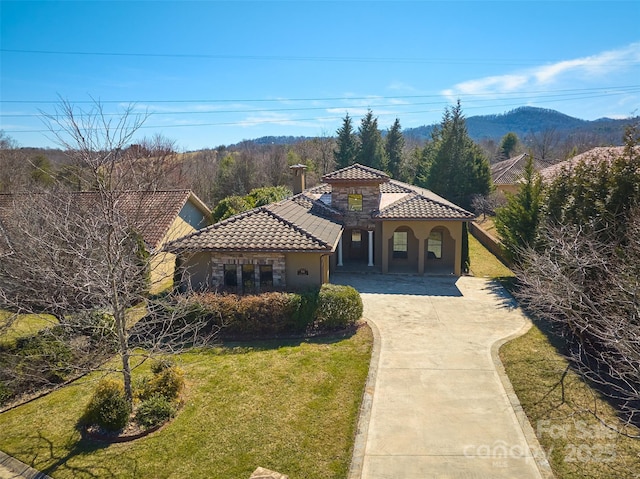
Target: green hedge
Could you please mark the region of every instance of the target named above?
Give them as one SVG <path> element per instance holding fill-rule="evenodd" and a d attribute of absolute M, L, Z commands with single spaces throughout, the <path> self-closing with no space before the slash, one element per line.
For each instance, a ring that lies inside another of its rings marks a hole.
<path fill-rule="evenodd" d="M 255 295 L 242 296 L 230 294 L 204 293 L 191 295 L 187 300 L 185 319 L 194 321 L 205 317 L 212 327 L 221 327 L 221 338 L 260 338 L 307 334 L 345 328 L 354 324 L 362 315 L 362 303 L 359 293 L 352 287 L 326 284 L 315 290 L 299 293 L 272 292 Z"/>

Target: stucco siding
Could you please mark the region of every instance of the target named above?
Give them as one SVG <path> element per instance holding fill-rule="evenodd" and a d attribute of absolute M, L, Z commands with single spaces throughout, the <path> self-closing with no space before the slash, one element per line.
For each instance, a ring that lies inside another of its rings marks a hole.
<path fill-rule="evenodd" d="M 310 287 L 319 286 L 323 283 L 323 279 L 328 277 L 328 261 L 321 259 L 324 254 L 316 253 L 289 253 L 285 255 L 287 287 L 292 290 L 309 288 Z"/>

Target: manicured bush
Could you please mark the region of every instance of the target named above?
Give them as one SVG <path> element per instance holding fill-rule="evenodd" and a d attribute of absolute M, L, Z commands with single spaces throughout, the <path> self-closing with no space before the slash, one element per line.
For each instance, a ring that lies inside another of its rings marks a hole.
<path fill-rule="evenodd" d="M 170 401 L 177 400 L 184 389 L 185 381 L 182 369 L 166 361 L 158 361 L 151 366 L 153 376 L 143 383 L 139 396 L 142 400 L 146 400 L 154 396 L 161 396 Z"/>
<path fill-rule="evenodd" d="M 231 294 L 203 293 L 180 298 L 180 305 L 173 312 L 180 310 L 180 321 L 175 322 L 176 327 L 182 327 L 184 322 L 199 322 L 204 318 L 208 324 L 203 330 L 205 334 L 218 328 L 222 339 L 243 339 L 270 338 L 340 329 L 354 324 L 362 315 L 362 302 L 358 292 L 352 287 L 326 284 L 319 289 L 296 293 L 272 292 L 243 296 Z"/>
<path fill-rule="evenodd" d="M 140 404 L 135 414 L 134 420 L 141 426 L 148 428 L 161 424 L 174 417 L 176 412 L 176 407 L 174 402 L 159 394 L 154 394 Z"/>
<path fill-rule="evenodd" d="M 321 330 L 333 330 L 351 326 L 362 317 L 363 305 L 360 295 L 357 290 L 350 286 L 346 286 L 329 284 L 324 284 L 321 288 L 318 297 L 315 319 L 315 327 Z"/>
<path fill-rule="evenodd" d="M 127 425 L 131 412 L 130 407 L 126 399 L 123 385 L 120 381 L 110 378 L 105 378 L 99 382 L 85 410 L 82 421 L 88 425 L 96 425 L 107 431 L 117 431 L 123 428 Z"/>
<path fill-rule="evenodd" d="M 194 321 L 202 317 L 206 317 L 212 326 L 221 328 L 220 333 L 223 338 L 246 338 L 269 337 L 304 333 L 313 319 L 313 313 L 311 309 L 313 304 L 312 295 L 306 295 L 278 292 L 269 292 L 264 294 L 243 296 L 208 293 L 191 296 L 189 314 Z"/>

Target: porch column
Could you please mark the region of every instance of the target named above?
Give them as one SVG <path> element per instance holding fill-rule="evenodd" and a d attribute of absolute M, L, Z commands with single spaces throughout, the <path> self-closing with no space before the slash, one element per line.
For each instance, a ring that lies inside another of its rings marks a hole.
<path fill-rule="evenodd" d="M 370 267 L 374 266 L 373 257 L 373 230 L 369 230 L 368 233 L 368 266 Z"/>
<path fill-rule="evenodd" d="M 342 238 L 342 234 L 341 234 L 338 245 L 338 261 L 337 266 L 343 266 L 343 254 L 342 243 L 343 245 Z"/>

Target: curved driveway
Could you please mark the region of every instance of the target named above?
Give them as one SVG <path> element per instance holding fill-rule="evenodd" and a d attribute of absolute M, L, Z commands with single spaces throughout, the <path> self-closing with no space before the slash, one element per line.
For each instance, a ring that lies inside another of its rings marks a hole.
<path fill-rule="evenodd" d="M 464 278 L 335 274 L 332 278 L 335 283 L 350 284 L 361 292 L 364 304 L 364 317 L 376 326 L 379 333 L 379 357 L 372 359 L 373 380 L 365 397 L 350 477 L 367 479 L 380 478 L 424 479 L 431 478 L 516 478 L 521 479 L 549 477 L 542 457 L 540 470 L 533 458 L 539 447 L 529 425 L 518 408 L 509 384 L 502 385 L 500 364 L 495 365 L 491 347 L 502 339 L 525 331 L 529 323 L 500 285 L 484 279 L 465 277 Z"/>

